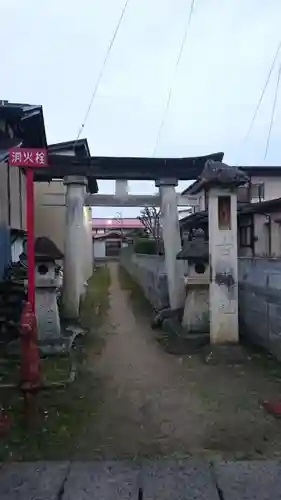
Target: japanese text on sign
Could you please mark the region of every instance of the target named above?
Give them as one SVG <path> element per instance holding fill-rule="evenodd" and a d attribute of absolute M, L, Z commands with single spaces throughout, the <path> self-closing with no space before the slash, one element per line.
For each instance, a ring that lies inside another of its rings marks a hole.
<path fill-rule="evenodd" d="M 48 160 L 47 149 L 28 148 L 30 149 L 24 148 L 14 148 L 9 151 L 9 164 L 12 165 L 26 167 L 43 167 L 48 165 Z"/>

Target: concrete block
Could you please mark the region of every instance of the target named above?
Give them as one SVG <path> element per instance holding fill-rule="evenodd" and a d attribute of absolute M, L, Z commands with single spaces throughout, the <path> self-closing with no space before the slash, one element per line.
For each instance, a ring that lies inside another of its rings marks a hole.
<path fill-rule="evenodd" d="M 280 341 L 281 343 L 281 306 L 279 306 L 275 304 L 268 304 L 268 310 L 269 328 L 269 332 L 270 336 L 272 335 L 280 337 Z"/>
<path fill-rule="evenodd" d="M 207 285 L 203 287 L 188 287 L 184 310 L 183 319 L 182 323 L 186 330 L 190 332 L 209 332 L 210 328 L 209 296 L 209 286 Z"/>
<path fill-rule="evenodd" d="M 215 475 L 217 480 L 217 484 L 221 493 L 221 498 L 228 500 L 281 500 L 281 467 L 280 463 L 273 461 L 257 461 L 255 462 L 230 462 L 215 464 L 214 469 Z"/>
<path fill-rule="evenodd" d="M 281 291 L 281 268 L 279 272 L 270 272 L 268 276 L 268 286 L 271 288 L 277 289 L 277 290 Z"/>
<path fill-rule="evenodd" d="M 119 500 L 130 500 L 138 498 L 138 469 L 133 464 L 119 461 L 121 462 L 86 462 L 74 463 L 71 469 L 65 484 L 63 500 Z"/>
<path fill-rule="evenodd" d="M 160 460 L 160 461 L 144 464 L 142 469 L 143 485 L 143 500 L 219 500 L 219 498 L 215 484 L 212 479 L 209 466 L 210 465 L 203 461 L 188 460 L 180 461 Z"/>
<path fill-rule="evenodd" d="M 69 469 L 69 462 L 38 462 L 36 463 L 19 463 L 5 464 L 0 470 L 0 496 L 1 500 L 56 500 L 59 496 Z"/>

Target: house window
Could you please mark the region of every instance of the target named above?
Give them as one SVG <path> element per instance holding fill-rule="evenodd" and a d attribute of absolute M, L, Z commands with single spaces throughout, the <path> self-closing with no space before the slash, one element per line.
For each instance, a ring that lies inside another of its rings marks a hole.
<path fill-rule="evenodd" d="M 253 199 L 257 200 L 256 199 L 260 202 L 264 200 L 264 183 L 258 183 L 256 184 L 251 184 L 250 187 L 250 196 L 251 200 Z"/>
<path fill-rule="evenodd" d="M 250 202 L 249 195 L 249 185 L 247 184 L 248 185 L 240 186 L 238 187 L 237 192 L 237 202 L 240 203 L 248 203 Z"/>
<path fill-rule="evenodd" d="M 239 239 L 240 247 L 242 248 L 251 247 L 252 240 L 251 236 L 252 232 L 252 227 L 250 226 L 241 226 L 239 229 Z"/>
<path fill-rule="evenodd" d="M 230 230 L 231 228 L 231 197 L 229 196 L 219 196 L 218 199 L 218 221 L 219 229 L 222 230 Z"/>

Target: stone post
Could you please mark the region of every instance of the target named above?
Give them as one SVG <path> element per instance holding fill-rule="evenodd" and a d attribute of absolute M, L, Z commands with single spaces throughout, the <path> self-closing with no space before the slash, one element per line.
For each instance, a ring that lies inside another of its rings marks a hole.
<path fill-rule="evenodd" d="M 87 178 L 78 176 L 68 176 L 63 180 L 66 187 L 66 220 L 63 273 L 64 273 L 62 301 L 63 314 L 66 319 L 78 319 L 79 313 L 80 298 L 84 291 L 84 272 L 83 263 L 85 252 L 84 248 L 85 242 L 84 217 L 84 201 L 86 193 Z"/>
<path fill-rule="evenodd" d="M 165 255 L 165 265 L 167 274 L 170 306 L 172 310 L 175 310 L 184 307 L 185 296 L 184 277 L 184 266 L 183 261 L 177 260 L 177 255 L 181 249 L 181 241 L 177 205 L 177 195 L 175 189 L 175 187 L 178 183 L 176 179 L 163 179 L 156 182 L 156 186 L 159 187 L 161 206 L 161 212 L 163 236 Z"/>
<path fill-rule="evenodd" d="M 92 275 L 93 271 L 93 253 L 92 230 L 92 212 L 91 207 L 84 207 L 84 229 L 85 233 L 84 235 L 85 239 L 84 254 L 84 259 L 83 263 L 84 271 L 84 280 L 87 282 Z"/>
<path fill-rule="evenodd" d="M 239 341 L 238 320 L 238 304 L 237 225 L 237 187 L 248 181 L 248 177 L 240 170 L 222 163 L 208 160 L 200 177 L 198 189 L 206 189 L 208 196 L 208 215 L 210 267 L 210 338 L 211 344 L 235 344 Z"/>
<path fill-rule="evenodd" d="M 212 344 L 221 343 L 237 343 L 239 339 L 238 322 L 238 276 L 237 253 L 237 197 L 236 188 L 228 189 L 221 187 L 214 187 L 209 190 L 209 205 L 208 209 L 209 229 L 209 246 L 211 271 L 210 294 L 210 339 Z"/>
<path fill-rule="evenodd" d="M 119 198 L 126 198 L 128 195 L 128 180 L 115 180 L 115 195 Z"/>

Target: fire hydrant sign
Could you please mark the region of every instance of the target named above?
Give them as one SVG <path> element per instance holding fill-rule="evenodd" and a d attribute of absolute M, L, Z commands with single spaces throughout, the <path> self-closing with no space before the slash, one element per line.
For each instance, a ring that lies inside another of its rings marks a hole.
<path fill-rule="evenodd" d="M 48 154 L 47 149 L 27 148 L 13 148 L 9 150 L 9 164 L 20 167 L 44 167 L 48 166 Z"/>

